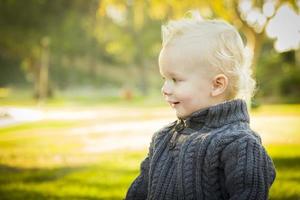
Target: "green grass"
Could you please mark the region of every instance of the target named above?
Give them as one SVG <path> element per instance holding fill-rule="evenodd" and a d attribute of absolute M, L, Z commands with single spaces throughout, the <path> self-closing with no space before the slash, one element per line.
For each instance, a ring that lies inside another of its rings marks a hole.
<path fill-rule="evenodd" d="M 296 200 L 300 199 L 300 144 L 291 144 L 287 145 L 283 144 L 279 145 L 271 145 L 267 146 L 267 150 L 271 156 L 273 160 L 276 167 L 277 174 L 276 179 L 271 189 L 270 194 L 272 200 Z"/>
<path fill-rule="evenodd" d="M 85 137 L 96 137 L 90 133 L 84 136 L 70 133 L 70 128 L 79 127 L 86 122 L 76 121 L 43 121 L 25 124 L 21 124 L 5 128 L 0 128 L 0 200 L 32 200 L 55 199 L 59 200 L 68 199 L 88 200 L 107 199 L 123 199 L 129 186 L 139 172 L 139 167 L 140 163 L 147 153 L 146 150 L 136 151 L 131 151 L 127 150 L 116 152 L 112 152 L 94 153 L 83 151 Z M 268 143 L 266 149 L 273 159 L 277 170 L 277 178 L 270 191 L 270 200 L 296 200 L 300 199 L 300 141 L 294 138 L 299 138 L 299 127 L 295 120 L 300 118 L 299 105 L 278 105 L 262 107 L 255 111 L 254 116 L 266 116 L 271 118 L 275 116 L 281 116 L 288 121 L 291 119 L 290 123 L 280 124 L 275 120 L 268 122 L 267 126 L 260 126 L 261 131 L 269 132 L 273 132 L 281 126 L 290 130 L 284 133 L 286 137 L 292 139 L 287 143 L 283 142 L 277 143 Z M 274 133 L 274 137 L 280 137 L 280 131 Z"/>
<path fill-rule="evenodd" d="M 140 152 L 106 153 L 99 156 L 97 164 L 82 165 L 76 166 L 64 166 L 49 168 L 25 168 L 0 165 L 0 195 L 3 199 L 122 199 L 124 196 L 129 185 L 139 172 L 139 163 L 144 157 L 146 152 L 142 151 Z M 276 145 L 268 147 L 268 150 L 273 159 L 277 169 L 277 177 L 275 182 L 270 191 L 270 200 L 296 200 L 300 198 L 300 151 L 294 149 L 300 149 L 300 145 Z M 287 153 L 282 153 L 284 148 Z"/>
<path fill-rule="evenodd" d="M 145 152 L 127 152 L 122 154 L 113 153 L 103 154 L 99 157 L 97 164 L 88 164 L 76 166 L 64 166 L 49 168 L 23 168 L 0 165 L 0 193 L 1 199 L 84 199 L 122 199 L 126 192 L 128 186 L 138 172 L 139 161 L 143 156 Z"/>

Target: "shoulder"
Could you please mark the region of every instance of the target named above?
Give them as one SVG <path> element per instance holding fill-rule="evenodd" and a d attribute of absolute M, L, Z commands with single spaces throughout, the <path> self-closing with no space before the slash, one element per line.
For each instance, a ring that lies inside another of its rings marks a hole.
<path fill-rule="evenodd" d="M 248 143 L 253 143 L 259 146 L 261 146 L 261 140 L 260 136 L 256 133 L 247 125 L 230 125 L 228 126 L 219 128 L 212 130 L 207 133 L 203 134 L 199 134 L 199 136 L 194 138 L 197 142 L 199 147 L 202 146 L 201 149 L 206 149 L 212 153 L 221 153 L 223 150 L 230 149 L 230 153 L 231 152 L 235 150 L 237 151 Z"/>
<path fill-rule="evenodd" d="M 243 123 L 236 123 L 238 124 L 234 124 L 223 127 L 215 131 L 216 132 L 212 134 L 212 139 L 222 143 L 226 143 L 227 145 L 231 143 L 246 141 L 251 141 L 256 143 L 261 144 L 261 139 L 259 135 L 250 128 L 249 124 Z"/>

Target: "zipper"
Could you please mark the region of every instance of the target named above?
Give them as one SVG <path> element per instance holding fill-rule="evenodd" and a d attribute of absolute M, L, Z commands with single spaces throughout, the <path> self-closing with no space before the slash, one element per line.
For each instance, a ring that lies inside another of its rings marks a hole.
<path fill-rule="evenodd" d="M 177 141 L 180 135 L 180 133 L 185 127 L 186 129 L 186 124 L 184 120 L 180 119 L 177 122 L 177 123 L 173 128 L 171 131 L 173 132 L 173 134 L 169 144 L 169 149 L 171 150 L 175 148 Z"/>

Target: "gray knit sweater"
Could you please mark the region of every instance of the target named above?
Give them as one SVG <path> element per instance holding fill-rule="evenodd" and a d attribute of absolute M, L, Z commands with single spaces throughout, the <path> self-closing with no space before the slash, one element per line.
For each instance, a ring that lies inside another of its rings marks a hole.
<path fill-rule="evenodd" d="M 194 113 L 184 120 L 179 119 L 155 133 L 151 142 L 148 155 L 141 165 L 140 174 L 131 185 L 126 196 L 126 200 L 140 200 L 144 199 L 153 200 L 160 200 L 164 199 L 173 200 L 193 199 L 204 200 L 263 200 L 268 198 L 268 191 L 275 178 L 275 169 L 272 161 L 261 143 L 260 137 L 249 128 L 249 116 L 247 110 L 246 103 L 242 100 L 233 100 L 194 112 Z"/>

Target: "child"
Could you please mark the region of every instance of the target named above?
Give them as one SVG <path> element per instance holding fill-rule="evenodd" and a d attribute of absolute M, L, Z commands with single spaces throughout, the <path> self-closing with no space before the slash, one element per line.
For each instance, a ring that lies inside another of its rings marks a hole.
<path fill-rule="evenodd" d="M 234 27 L 221 20 L 210 20 L 183 19 L 176 21 L 172 21 L 167 25 L 163 27 L 163 45 L 159 58 L 159 68 L 164 81 L 162 92 L 165 99 L 176 112 L 178 120 L 163 128 L 154 134 L 150 146 L 148 155 L 141 165 L 140 174 L 131 185 L 127 193 L 126 199 L 130 200 L 137 199 L 159 200 L 166 199 L 172 200 L 176 199 L 221 200 L 262 200 L 267 199 L 269 190 L 275 178 L 275 171 L 273 163 L 261 143 L 261 139 L 249 126 L 249 117 L 245 101 L 250 97 L 254 88 L 254 81 L 251 77 L 250 64 L 241 37 Z"/>

